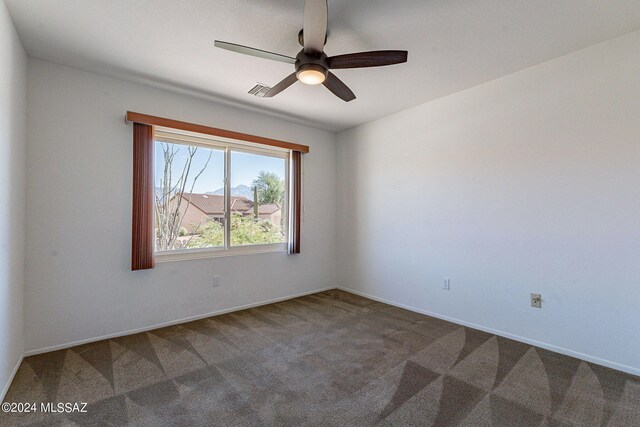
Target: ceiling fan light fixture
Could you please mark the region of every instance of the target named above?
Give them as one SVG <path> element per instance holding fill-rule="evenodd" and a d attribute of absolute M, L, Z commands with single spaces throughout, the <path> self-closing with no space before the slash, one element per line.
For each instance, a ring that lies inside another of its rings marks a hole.
<path fill-rule="evenodd" d="M 263 98 L 272 98 L 298 81 L 308 85 L 323 85 L 336 96 L 346 102 L 352 101 L 357 98 L 350 88 L 329 70 L 357 68 L 377 67 L 407 62 L 407 51 L 399 50 L 383 50 L 352 53 L 328 57 L 324 51 L 327 40 L 327 31 L 328 9 L 327 0 L 305 0 L 303 29 L 298 33 L 298 40 L 303 49 L 294 57 L 218 40 L 213 43 L 216 47 L 239 53 L 294 65 L 296 70 L 268 90 L 256 87 L 249 92 L 258 95 L 262 94 Z"/>
<path fill-rule="evenodd" d="M 327 70 L 321 66 L 316 64 L 305 64 L 300 67 L 297 71 L 296 75 L 299 81 L 305 84 L 310 85 L 315 85 L 322 84 L 326 79 L 327 74 Z"/>

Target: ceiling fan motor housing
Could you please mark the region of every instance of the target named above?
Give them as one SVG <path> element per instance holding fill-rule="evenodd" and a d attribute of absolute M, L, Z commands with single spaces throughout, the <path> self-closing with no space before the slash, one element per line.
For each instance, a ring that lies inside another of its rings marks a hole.
<path fill-rule="evenodd" d="M 316 55 L 311 55 L 305 54 L 304 49 L 297 54 L 296 58 L 295 67 L 296 71 L 296 75 L 299 75 L 301 72 L 311 70 L 321 72 L 326 79 L 328 72 L 329 68 L 327 59 L 327 55 L 323 52 Z"/>

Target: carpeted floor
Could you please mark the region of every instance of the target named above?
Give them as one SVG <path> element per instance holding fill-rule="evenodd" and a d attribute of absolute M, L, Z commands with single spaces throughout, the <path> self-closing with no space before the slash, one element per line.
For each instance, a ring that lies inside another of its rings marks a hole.
<path fill-rule="evenodd" d="M 394 425 L 447 426 L 640 425 L 640 378 L 531 346 L 335 290 L 257 308 L 26 358 L 23 362 L 4 401 L 15 402 L 88 402 L 87 413 L 55 414 L 36 413 L 21 415 L 0 413 L 0 425 L 181 425 Z"/>

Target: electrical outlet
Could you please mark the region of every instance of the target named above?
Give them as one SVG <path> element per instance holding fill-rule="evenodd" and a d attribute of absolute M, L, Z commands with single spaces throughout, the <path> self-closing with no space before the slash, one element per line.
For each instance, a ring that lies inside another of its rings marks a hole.
<path fill-rule="evenodd" d="M 212 286 L 214 288 L 221 286 L 221 276 L 219 275 L 215 275 L 214 277 L 213 275 Z"/>
<path fill-rule="evenodd" d="M 450 278 L 443 278 L 442 283 L 442 288 L 445 290 L 450 290 Z"/>
<path fill-rule="evenodd" d="M 541 294 L 531 293 L 531 306 L 535 308 L 541 308 L 542 303 Z"/>

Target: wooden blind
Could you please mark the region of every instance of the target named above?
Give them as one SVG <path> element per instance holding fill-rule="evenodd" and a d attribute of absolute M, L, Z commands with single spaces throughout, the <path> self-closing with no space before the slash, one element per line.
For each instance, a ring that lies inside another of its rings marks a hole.
<path fill-rule="evenodd" d="M 300 248 L 301 225 L 302 187 L 302 153 L 298 151 L 293 151 L 291 158 L 291 172 L 290 176 L 291 184 L 291 214 L 291 228 L 288 252 L 290 254 L 300 254 Z"/>
<path fill-rule="evenodd" d="M 155 267 L 154 252 L 154 187 L 153 164 L 154 131 L 152 126 L 146 124 L 134 123 L 133 130 L 133 200 L 132 223 L 132 253 L 131 270 L 151 269 Z"/>

